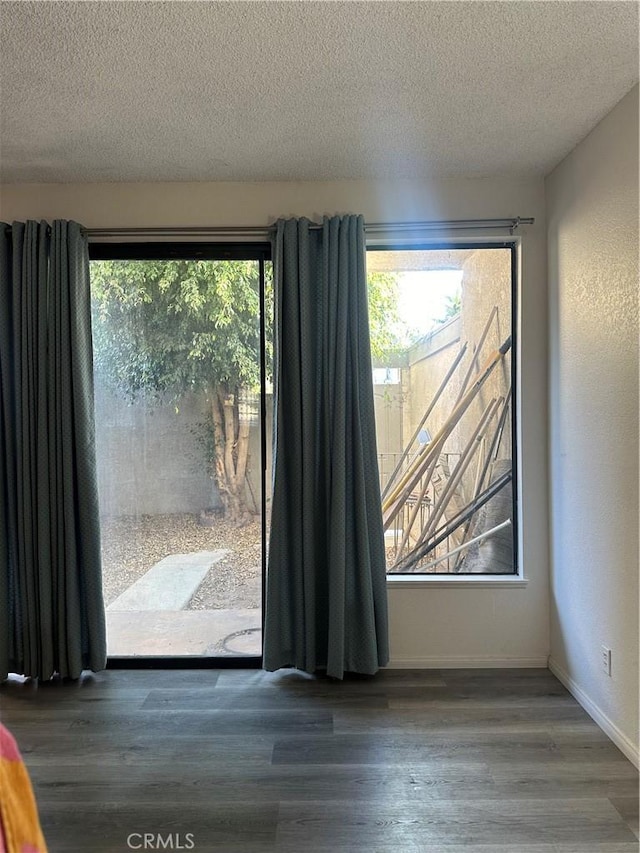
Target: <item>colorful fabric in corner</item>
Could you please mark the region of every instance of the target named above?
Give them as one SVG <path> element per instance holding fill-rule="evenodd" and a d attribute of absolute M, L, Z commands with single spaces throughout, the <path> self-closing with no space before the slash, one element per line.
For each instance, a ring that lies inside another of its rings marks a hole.
<path fill-rule="evenodd" d="M 46 844 L 41 829 L 35 800 L 29 776 L 14 738 L 0 722 L 0 853 L 47 853 Z"/>

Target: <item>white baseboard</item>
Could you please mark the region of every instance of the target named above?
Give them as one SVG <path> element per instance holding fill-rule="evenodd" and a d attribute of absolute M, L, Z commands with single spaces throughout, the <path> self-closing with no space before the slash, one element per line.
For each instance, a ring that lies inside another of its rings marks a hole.
<path fill-rule="evenodd" d="M 437 656 L 435 657 L 405 658 L 392 658 L 386 668 L 393 669 L 403 669 L 407 668 L 422 669 L 488 668 L 547 668 L 547 656 L 520 658 L 497 657 Z"/>
<path fill-rule="evenodd" d="M 558 663 L 549 657 L 548 667 L 551 671 L 568 690 L 602 730 L 636 767 L 640 767 L 640 748 L 629 739 L 589 697 Z"/>

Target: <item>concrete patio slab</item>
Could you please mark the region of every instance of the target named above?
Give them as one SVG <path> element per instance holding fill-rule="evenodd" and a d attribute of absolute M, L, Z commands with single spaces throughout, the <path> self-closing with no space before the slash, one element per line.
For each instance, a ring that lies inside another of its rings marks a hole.
<path fill-rule="evenodd" d="M 170 555 L 157 563 L 137 581 L 107 607 L 107 611 L 179 611 L 186 607 L 212 565 L 230 553 L 229 549 L 219 549 L 214 551 L 204 551 L 185 554 Z"/>
<path fill-rule="evenodd" d="M 143 611 L 137 612 L 108 610 L 106 614 L 108 655 L 117 657 L 146 656 L 237 656 L 261 654 L 261 609 L 245 609 L 240 610 L 182 611 Z"/>

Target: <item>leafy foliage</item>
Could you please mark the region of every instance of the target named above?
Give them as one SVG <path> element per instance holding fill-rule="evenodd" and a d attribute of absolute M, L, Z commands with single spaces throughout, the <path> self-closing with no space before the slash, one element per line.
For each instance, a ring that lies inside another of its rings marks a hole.
<path fill-rule="evenodd" d="M 399 310 L 400 290 L 400 274 L 393 272 L 370 272 L 367 279 L 368 285 L 372 358 L 375 364 L 386 366 L 398 356 L 410 349 L 424 334 L 419 328 L 410 326 L 402 317 Z"/>
<path fill-rule="evenodd" d="M 178 400 L 184 393 L 203 393 L 208 401 L 209 418 L 201 446 L 229 516 L 240 523 L 249 515 L 244 490 L 248 456 L 249 428 L 239 403 L 247 394 L 260 390 L 260 304 L 258 263 L 251 261 L 138 260 L 134 261 L 94 261 L 91 266 L 95 372 L 98 381 L 134 401 L 139 396 Z M 402 325 L 398 313 L 398 279 L 394 273 L 373 273 L 368 276 L 371 343 L 374 360 L 403 349 Z M 272 359 L 272 283 L 270 273 L 266 281 L 266 366 L 269 375 Z"/>
<path fill-rule="evenodd" d="M 445 304 L 443 316 L 437 320 L 438 323 L 444 323 L 461 313 L 462 307 L 462 302 L 461 293 L 459 290 L 458 292 L 445 298 Z"/>
<path fill-rule="evenodd" d="M 241 402 L 249 392 L 258 390 L 260 381 L 260 300 L 258 263 L 251 261 L 172 261 L 105 261 L 92 263 L 94 362 L 97 379 L 134 400 L 139 396 L 177 399 L 189 392 L 204 394 L 209 406 L 210 440 L 205 442 L 207 461 L 229 518 L 239 524 L 249 520 L 252 514 L 246 501 L 246 476 L 249 454 L 249 423 L 241 408 Z"/>
<path fill-rule="evenodd" d="M 250 261 L 173 261 L 95 261 L 91 264 L 95 371 L 102 381 L 133 399 L 140 393 L 158 396 L 168 393 L 177 396 L 191 390 L 207 389 L 220 383 L 256 389 L 259 383 L 259 284 L 257 263 Z M 398 277 L 395 273 L 375 272 L 368 275 L 371 349 L 375 361 L 406 348 L 406 335 L 398 311 Z M 267 306 L 266 365 L 268 370 L 271 363 L 271 311 Z M 266 299 L 268 307 L 272 296 L 271 276 L 266 277 Z"/>
<path fill-rule="evenodd" d="M 405 323 L 401 319 L 398 308 L 399 292 L 399 279 L 397 274 L 392 272 L 370 272 L 367 277 L 369 308 L 369 320 L 372 357 L 374 363 L 383 363 L 392 356 L 405 351 L 411 342 L 412 336 Z"/>
<path fill-rule="evenodd" d="M 159 395 L 169 392 L 178 395 L 191 390 L 210 389 L 218 384 L 255 388 L 259 382 L 259 355 L 260 349 L 258 264 L 251 261 L 101 261 L 91 263 L 96 373 L 109 384 L 133 398 L 141 392 Z"/>

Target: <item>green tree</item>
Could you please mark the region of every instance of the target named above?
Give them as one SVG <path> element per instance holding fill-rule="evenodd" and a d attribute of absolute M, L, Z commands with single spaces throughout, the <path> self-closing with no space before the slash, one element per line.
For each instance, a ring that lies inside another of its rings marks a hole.
<path fill-rule="evenodd" d="M 93 302 L 94 362 L 97 377 L 133 400 L 140 395 L 177 398 L 188 392 L 204 393 L 210 407 L 214 450 L 214 476 L 227 518 L 240 525 L 251 517 L 246 496 L 246 477 L 249 447 L 250 421 L 240 404 L 246 394 L 260 390 L 260 308 L 258 263 L 250 261 L 172 261 L 93 261 L 91 269 Z"/>
<path fill-rule="evenodd" d="M 370 336 L 373 363 L 385 366 L 390 358 L 405 351 L 418 337 L 417 333 L 409 329 L 406 323 L 401 319 L 398 307 L 399 295 L 399 275 L 393 272 L 370 272 L 367 276 Z"/>
<path fill-rule="evenodd" d="M 202 442 L 210 451 L 213 475 L 228 519 L 240 524 L 251 518 L 246 490 L 250 422 L 240 402 L 249 394 L 260 391 L 260 308 L 258 263 L 250 261 L 149 261 L 92 261 L 91 269 L 93 308 L 94 363 L 97 380 L 133 401 L 140 396 L 176 399 L 189 392 L 204 394 L 209 408 L 212 440 Z M 374 359 L 379 361 L 404 348 L 398 309 L 398 279 L 395 274 L 379 272 L 368 275 L 371 346 Z M 270 340 L 272 287 L 267 278 L 267 367 L 271 361 Z"/>
<path fill-rule="evenodd" d="M 442 324 L 461 313 L 462 307 L 461 294 L 458 290 L 455 294 L 446 296 L 445 300 L 443 316 L 436 321 Z"/>

